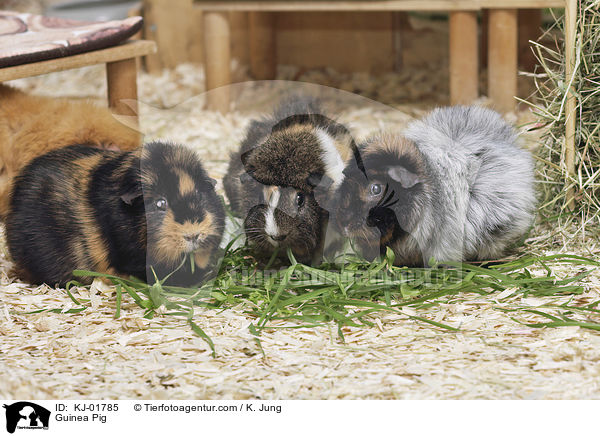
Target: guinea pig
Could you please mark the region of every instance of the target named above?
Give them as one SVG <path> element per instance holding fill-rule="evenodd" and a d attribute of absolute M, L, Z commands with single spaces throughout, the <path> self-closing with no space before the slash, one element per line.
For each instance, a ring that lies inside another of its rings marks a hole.
<path fill-rule="evenodd" d="M 7 246 L 21 278 L 35 284 L 64 285 L 73 278 L 72 270 L 79 269 L 136 277 L 154 283 L 154 272 L 160 280 L 184 263 L 165 283 L 173 285 L 188 286 L 203 280 L 211 267 L 222 236 L 224 224 L 224 208 L 214 189 L 214 181 L 207 175 L 195 153 L 186 147 L 154 141 L 130 152 L 118 152 L 82 145 L 76 145 L 56 150 L 36 158 L 15 178 L 6 224 Z M 195 266 L 192 274 L 191 260 L 183 259 L 193 255 Z"/>
<path fill-rule="evenodd" d="M 232 155 L 228 171 L 224 179 L 224 186 L 234 214 L 244 219 L 244 228 L 248 243 L 260 254 L 271 255 L 276 249 L 285 258 L 288 247 L 301 263 L 319 262 L 323 250 L 324 233 L 327 225 L 328 214 L 314 197 L 314 188 L 326 179 L 328 192 L 332 192 L 342 180 L 345 163 L 357 152 L 356 144 L 347 128 L 325 115 L 318 100 L 304 97 L 292 97 L 283 101 L 270 117 L 251 122 L 239 151 Z"/>
<path fill-rule="evenodd" d="M 0 219 L 4 219 L 7 213 L 12 179 L 26 165 L 34 158 L 55 149 L 75 144 L 86 144 L 125 151 L 133 150 L 141 145 L 141 133 L 116 120 L 108 108 L 98 107 L 88 102 L 30 95 L 0 83 Z"/>
<path fill-rule="evenodd" d="M 507 248 L 525 234 L 532 224 L 536 205 L 532 159 L 529 153 L 517 146 L 515 131 L 494 111 L 479 107 L 456 106 L 436 109 L 423 119 L 410 123 L 403 135 L 382 134 L 372 138 L 359 147 L 362 159 L 360 168 L 351 162 L 344 171 L 345 177 L 336 194 L 337 201 L 332 213 L 336 228 L 346 237 L 354 239 L 362 254 L 369 259 L 384 254 L 388 246 L 394 251 L 396 265 L 427 266 L 431 257 L 440 262 L 496 259 L 504 254 Z"/>

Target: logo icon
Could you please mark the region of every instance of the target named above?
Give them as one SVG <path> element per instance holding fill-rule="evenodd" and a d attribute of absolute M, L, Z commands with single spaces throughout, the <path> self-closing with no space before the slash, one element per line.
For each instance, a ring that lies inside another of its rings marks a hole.
<path fill-rule="evenodd" d="M 6 410 L 6 428 L 9 433 L 14 433 L 16 429 L 48 429 L 51 412 L 45 408 L 34 403 L 22 401 L 8 405 L 4 404 L 3 406 Z"/>

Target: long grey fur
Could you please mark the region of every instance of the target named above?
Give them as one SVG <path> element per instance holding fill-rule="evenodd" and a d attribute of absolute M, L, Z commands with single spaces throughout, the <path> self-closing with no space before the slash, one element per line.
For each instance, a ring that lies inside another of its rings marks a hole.
<path fill-rule="evenodd" d="M 500 257 L 508 246 L 526 233 L 533 221 L 536 202 L 532 159 L 530 153 L 517 145 L 515 132 L 497 112 L 477 106 L 455 106 L 436 109 L 423 119 L 410 123 L 403 135 L 415 143 L 423 155 L 432 181 L 433 189 L 428 210 L 421 218 L 412 233 L 422 250 L 425 263 L 432 257 L 439 261 L 447 261 L 492 259 Z"/>

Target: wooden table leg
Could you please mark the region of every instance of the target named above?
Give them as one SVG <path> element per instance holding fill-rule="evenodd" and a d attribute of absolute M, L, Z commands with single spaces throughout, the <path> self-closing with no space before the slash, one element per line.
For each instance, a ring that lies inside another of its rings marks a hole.
<path fill-rule="evenodd" d="M 450 13 L 450 18 L 449 22 L 450 30 L 449 40 L 450 48 L 450 98 L 451 104 L 469 104 L 478 97 L 478 48 L 477 15 L 477 11 L 456 11 Z"/>
<path fill-rule="evenodd" d="M 275 29 L 275 14 L 271 12 L 249 12 L 249 18 L 250 58 L 251 70 L 253 77 L 258 80 L 271 80 L 276 78 L 276 60 Z"/>
<path fill-rule="evenodd" d="M 567 172 L 567 178 L 566 183 L 568 188 L 567 193 L 567 209 L 573 211 L 575 208 L 576 185 L 572 187 L 569 177 L 575 177 L 576 173 L 575 159 L 576 149 L 575 143 L 576 137 L 576 128 L 577 100 L 575 95 L 575 91 L 571 82 L 575 73 L 576 55 L 577 9 L 578 4 L 577 0 L 567 0 L 565 10 L 565 83 L 571 83 L 567 90 L 567 98 L 565 112 L 565 137 L 563 153 Z"/>
<path fill-rule="evenodd" d="M 132 121 L 131 127 L 137 127 L 138 123 L 137 86 L 137 66 L 135 58 L 106 63 L 107 85 L 109 106 L 116 114 L 130 116 Z"/>
<path fill-rule="evenodd" d="M 228 17 L 226 12 L 212 12 L 206 11 L 204 14 L 204 37 L 205 67 L 207 98 L 207 106 L 209 110 L 215 110 L 224 113 L 229 110 L 230 98 L 230 91 L 229 87 L 231 80 L 230 63 L 231 59 L 230 36 L 230 27 Z"/>
<path fill-rule="evenodd" d="M 516 102 L 513 97 L 517 95 L 517 54 L 518 50 L 517 31 L 517 9 L 490 9 L 489 14 L 489 26 L 488 73 L 488 95 L 492 101 L 495 108 L 501 112 L 508 112 L 515 109 Z"/>

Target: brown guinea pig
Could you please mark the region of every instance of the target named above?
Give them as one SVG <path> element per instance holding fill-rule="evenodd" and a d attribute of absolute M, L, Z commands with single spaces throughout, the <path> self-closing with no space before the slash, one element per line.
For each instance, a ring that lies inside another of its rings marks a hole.
<path fill-rule="evenodd" d="M 0 84 L 0 219 L 4 219 L 8 210 L 11 182 L 18 172 L 34 158 L 50 151 L 74 144 L 86 144 L 125 151 L 133 150 L 141 145 L 141 133 L 121 123 L 115 119 L 109 109 L 96 106 L 88 102 L 29 95 L 13 88 Z"/>
<path fill-rule="evenodd" d="M 196 154 L 186 147 L 154 142 L 130 152 L 117 152 L 88 146 L 76 145 L 56 150 L 35 159 L 15 178 L 6 224 L 7 244 L 18 274 L 28 282 L 64 285 L 73 278 L 72 270 L 83 269 L 134 277 L 154 282 L 153 268 L 160 280 L 178 267 L 189 254 L 195 261 L 194 273 L 188 260 L 170 279 L 167 284 L 187 286 L 201 282 L 210 269 L 223 233 L 224 213 L 222 203 L 214 189 L 214 181 L 209 178 Z"/>
<path fill-rule="evenodd" d="M 322 185 L 324 180 L 328 181 L 326 189 L 321 190 L 323 197 L 334 190 L 342 180 L 345 163 L 358 152 L 349 129 L 325 115 L 323 109 L 317 100 L 305 97 L 292 97 L 283 101 L 270 117 L 252 122 L 238 152 L 232 155 L 228 171 L 223 182 L 234 213 L 244 219 L 244 228 L 248 242 L 257 252 L 268 256 L 277 250 L 282 257 L 286 257 L 286 250 L 290 249 L 298 261 L 305 263 L 320 263 L 323 252 L 328 212 L 318 204 L 323 200 L 315 197 L 315 188 Z"/>

